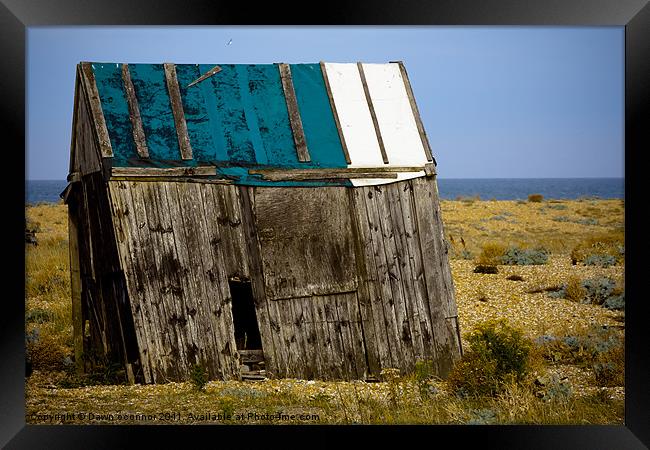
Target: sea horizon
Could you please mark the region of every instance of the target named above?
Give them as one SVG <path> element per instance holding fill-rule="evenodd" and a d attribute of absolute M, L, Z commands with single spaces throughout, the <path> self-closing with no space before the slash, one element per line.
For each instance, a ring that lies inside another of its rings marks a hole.
<path fill-rule="evenodd" d="M 440 198 L 446 200 L 469 197 L 478 198 L 485 200 L 493 199 L 500 200 L 525 200 L 531 194 L 541 194 L 546 199 L 568 200 L 582 198 L 625 199 L 625 177 L 587 177 L 491 178 L 449 178 L 439 177 L 437 179 Z M 68 181 L 64 180 L 27 179 L 26 184 L 25 200 L 26 204 L 48 203 L 58 203 L 60 199 L 59 195 L 66 187 Z"/>

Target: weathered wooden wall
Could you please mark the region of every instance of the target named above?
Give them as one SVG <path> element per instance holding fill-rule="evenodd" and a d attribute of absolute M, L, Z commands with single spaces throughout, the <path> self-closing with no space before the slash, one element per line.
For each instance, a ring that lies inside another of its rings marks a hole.
<path fill-rule="evenodd" d="M 395 367 L 405 371 L 412 371 L 418 358 L 434 360 L 436 372 L 444 377 L 460 354 L 457 318 L 450 267 L 443 237 L 435 178 L 418 178 L 412 180 L 380 186 L 361 187 L 348 190 L 353 202 L 358 246 L 358 269 L 361 280 L 358 295 L 370 368 L 372 372 L 388 367 Z"/>
<path fill-rule="evenodd" d="M 412 371 L 418 358 L 435 360 L 437 373 L 444 377 L 460 352 L 453 292 L 434 179 L 421 178 L 387 185 L 355 188 L 269 188 L 163 181 L 109 181 L 113 217 L 121 264 L 124 269 L 145 382 L 187 378 L 193 364 L 203 362 L 213 378 L 240 378 L 228 279 L 250 279 L 268 372 L 277 377 L 352 379 L 379 374 L 382 368 L 396 367 L 405 372 Z"/>
<path fill-rule="evenodd" d="M 70 241 L 74 243 L 71 254 L 71 266 L 75 269 L 72 274 L 73 278 L 73 310 L 75 353 L 79 369 L 92 370 L 98 365 L 104 366 L 116 363 L 125 368 L 125 377 L 133 381 L 133 370 L 137 370 L 137 349 L 133 333 L 133 327 L 124 277 L 118 257 L 112 226 L 111 212 L 105 184 L 100 171 L 82 177 L 80 181 L 76 182 L 68 199 L 70 222 L 75 225 L 70 228 Z"/>
<path fill-rule="evenodd" d="M 115 228 L 122 264 L 125 269 L 139 349 L 146 382 L 157 382 L 169 379 L 187 379 L 193 364 L 204 364 L 211 378 L 239 378 L 238 354 L 235 343 L 228 280 L 230 276 L 248 277 L 249 271 L 237 190 L 209 184 L 164 182 L 110 181 L 109 185 L 112 202 Z"/>
<path fill-rule="evenodd" d="M 90 110 L 88 96 L 85 92 L 80 78 L 77 77 L 75 92 L 75 101 L 73 121 L 73 129 L 71 147 L 70 173 L 77 173 L 81 175 L 85 175 L 96 172 L 101 171 L 102 167 L 99 147 L 96 143 L 96 135 L 95 128 Z"/>

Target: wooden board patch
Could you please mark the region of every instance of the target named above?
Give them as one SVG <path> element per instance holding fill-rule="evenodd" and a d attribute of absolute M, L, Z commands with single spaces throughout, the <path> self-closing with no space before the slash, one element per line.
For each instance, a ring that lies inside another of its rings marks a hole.
<path fill-rule="evenodd" d="M 291 189 L 257 188 L 255 196 L 255 212 L 261 247 L 265 287 L 268 298 L 274 300 L 285 298 L 330 294 L 355 291 L 357 287 L 356 266 L 348 200 L 345 188 L 320 189 L 298 188 Z"/>

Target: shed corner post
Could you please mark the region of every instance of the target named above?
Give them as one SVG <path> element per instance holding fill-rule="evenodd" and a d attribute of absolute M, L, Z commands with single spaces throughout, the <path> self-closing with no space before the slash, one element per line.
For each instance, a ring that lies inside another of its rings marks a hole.
<path fill-rule="evenodd" d="M 73 328 L 73 342 L 76 372 L 80 374 L 84 372 L 83 351 L 83 344 L 84 340 L 83 331 L 83 313 L 81 293 L 82 288 L 81 281 L 79 257 L 77 212 L 78 206 L 76 202 L 76 196 L 73 195 L 68 204 L 68 223 L 69 245 L 69 254 L 71 281 L 72 316 Z"/>

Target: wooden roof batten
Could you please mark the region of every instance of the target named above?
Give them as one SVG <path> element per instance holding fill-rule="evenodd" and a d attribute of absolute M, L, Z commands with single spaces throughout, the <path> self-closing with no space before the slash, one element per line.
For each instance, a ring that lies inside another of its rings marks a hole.
<path fill-rule="evenodd" d="M 174 63 L 164 63 L 165 78 L 171 105 L 182 160 L 189 160 L 193 159 L 192 150 L 190 143 L 185 116 L 182 105 L 181 96 Z"/>
<path fill-rule="evenodd" d="M 135 89 L 131 79 L 128 63 L 123 63 L 121 72 L 126 96 L 133 137 L 139 157 L 143 159 L 149 158 L 149 154 L 147 145 L 141 116 L 138 101 L 135 93 Z"/>
<path fill-rule="evenodd" d="M 96 82 L 91 63 L 83 62 L 80 65 L 82 80 L 85 88 L 86 96 L 89 102 L 90 110 L 91 115 L 97 140 L 101 153 L 102 158 L 113 158 L 113 152 L 106 123 L 101 104 L 100 98 L 97 87 Z"/>

